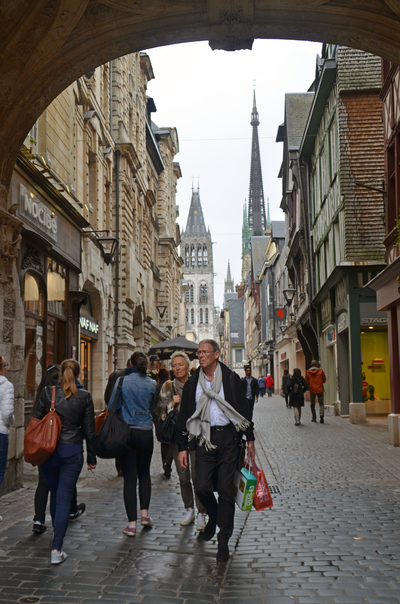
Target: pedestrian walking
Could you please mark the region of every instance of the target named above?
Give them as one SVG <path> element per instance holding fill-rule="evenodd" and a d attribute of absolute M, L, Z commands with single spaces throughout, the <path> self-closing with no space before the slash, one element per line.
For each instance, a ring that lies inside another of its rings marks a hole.
<path fill-rule="evenodd" d="M 251 421 L 250 411 L 239 376 L 218 360 L 220 353 L 219 345 L 213 340 L 208 339 L 200 342 L 197 354 L 200 366 L 184 386 L 178 423 L 178 432 L 179 462 L 185 469 L 188 465 L 188 442 L 195 441 L 197 494 L 207 511 L 209 519 L 204 531 L 198 535 L 206 541 L 211 540 L 219 526 L 217 561 L 226 561 L 229 557 L 228 541 L 233 532 L 235 504 L 232 493 L 234 476 L 238 461 L 243 433 L 247 439 L 247 456 L 253 461 L 255 456 L 253 425 Z M 218 503 L 214 495 L 214 478 L 217 482 Z"/>
<path fill-rule="evenodd" d="M 188 467 L 182 468 L 178 460 L 179 450 L 176 442 L 172 442 L 168 445 L 170 450 L 170 454 L 174 460 L 180 484 L 181 495 L 185 508 L 185 512 L 180 522 L 183 527 L 192 524 L 195 518 L 193 487 L 194 489 L 196 505 L 198 512 L 196 526 L 196 531 L 203 531 L 206 524 L 206 517 L 207 511 L 197 496 L 195 466 L 195 458 L 196 454 L 194 440 L 190 444 L 190 448 L 188 456 Z M 165 419 L 168 412 L 175 408 L 179 412 L 184 384 L 189 380 L 189 374 L 190 360 L 185 352 L 177 351 L 171 357 L 171 366 L 176 379 L 166 381 L 162 386 L 156 410 L 161 422 Z"/>
<path fill-rule="evenodd" d="M 271 375 L 269 374 L 268 373 L 265 379 L 265 385 L 268 395 L 268 397 L 272 397 L 274 384 L 274 381 Z"/>
<path fill-rule="evenodd" d="M 289 387 L 291 379 L 288 369 L 285 369 L 283 374 L 282 379 L 281 389 L 285 399 L 287 409 L 288 408 L 290 407 L 289 402 Z"/>
<path fill-rule="evenodd" d="M 55 410 L 61 420 L 61 432 L 58 444 L 54 452 L 42 466 L 43 472 L 51 492 L 50 509 L 53 525 L 53 537 L 51 553 L 51 564 L 61 564 L 68 556 L 62 549 L 64 539 L 70 517 L 71 504 L 79 475 L 83 465 L 83 435 L 86 441 L 88 469 L 94 469 L 96 465 L 94 442 L 95 431 L 93 402 L 90 393 L 84 389 L 79 380 L 81 367 L 74 359 L 63 360 L 61 367 L 61 382 L 56 386 L 55 405 Z M 51 408 L 52 387 L 48 386 L 43 389 L 33 414 L 33 418 L 42 419 Z"/>
<path fill-rule="evenodd" d="M 316 422 L 317 420 L 315 406 L 317 400 L 319 404 L 320 418 L 320 423 L 324 423 L 324 384 L 326 381 L 326 377 L 324 371 L 319 367 L 319 363 L 315 360 L 312 360 L 310 369 L 306 371 L 306 380 L 310 393 L 311 408 L 312 418 L 312 422 Z"/>
<path fill-rule="evenodd" d="M 7 465 L 8 455 L 9 433 L 10 428 L 14 423 L 15 419 L 13 414 L 14 410 L 14 385 L 5 377 L 6 375 L 8 364 L 4 357 L 0 356 L 0 486 L 3 481 Z M 0 521 L 3 519 L 0 515 Z"/>
<path fill-rule="evenodd" d="M 254 405 L 258 400 L 259 392 L 259 387 L 258 382 L 251 374 L 251 367 L 246 365 L 245 370 L 245 377 L 242 378 L 242 384 L 244 389 L 247 402 L 251 410 L 251 419 L 253 415 Z"/>
<path fill-rule="evenodd" d="M 124 376 L 127 368 L 131 367 L 131 359 L 128 359 L 126 365 L 126 369 L 116 370 L 111 373 L 108 379 L 107 385 L 104 394 L 104 400 L 106 405 L 108 406 L 115 384 L 119 377 Z M 122 470 L 120 460 L 118 457 L 115 460 L 115 466 L 118 476 L 122 478 Z"/>
<path fill-rule="evenodd" d="M 265 385 L 265 378 L 262 376 L 261 375 L 258 379 L 259 395 L 259 396 L 264 397 L 266 388 Z"/>
<path fill-rule="evenodd" d="M 300 369 L 296 368 L 293 371 L 293 375 L 291 378 L 289 385 L 290 404 L 294 409 L 295 426 L 299 426 L 301 423 L 301 410 L 304 405 L 304 393 L 307 389 L 307 384 L 304 378 L 301 374 Z"/>
<path fill-rule="evenodd" d="M 147 376 L 148 359 L 142 352 L 135 352 L 131 358 L 132 366 L 126 370 L 119 398 L 116 404 L 116 411 L 120 410 L 123 419 L 130 426 L 130 437 L 127 449 L 120 458 L 124 481 L 123 495 L 125 507 L 128 519 L 128 525 L 121 531 L 126 535 L 132 537 L 136 536 L 137 520 L 137 482 L 139 482 L 139 496 L 141 512 L 141 525 L 148 527 L 153 526 L 153 521 L 148 512 L 150 503 L 151 492 L 150 466 L 153 450 L 153 427 L 151 409 L 154 402 L 156 382 Z M 109 403 L 109 409 L 113 404 L 113 395 Z M 113 390 L 116 391 L 118 386 L 117 381 Z"/>
<path fill-rule="evenodd" d="M 160 442 L 160 447 L 163 471 L 164 473 L 164 477 L 168 479 L 171 477 L 173 456 L 172 455 L 172 451 L 169 443 Z M 159 402 L 159 396 L 164 383 L 171 379 L 170 373 L 167 368 L 161 367 L 157 374 L 157 380 L 154 402 L 154 408 L 156 409 Z M 152 411 L 153 421 L 157 429 L 161 420 L 159 412 L 153 413 L 153 408 Z"/>
<path fill-rule="evenodd" d="M 38 481 L 34 497 L 34 522 L 32 531 L 37 534 L 45 532 L 47 528 L 45 523 L 47 502 L 48 502 L 49 488 L 47 481 L 43 472 L 42 466 L 38 466 Z M 37 406 L 41 393 L 46 386 L 56 386 L 59 382 L 61 369 L 60 365 L 51 365 L 46 370 L 39 385 L 33 410 L 33 413 Z M 77 504 L 77 490 L 75 486 L 71 504 L 69 521 L 75 520 L 85 512 L 86 507 L 85 503 Z"/>

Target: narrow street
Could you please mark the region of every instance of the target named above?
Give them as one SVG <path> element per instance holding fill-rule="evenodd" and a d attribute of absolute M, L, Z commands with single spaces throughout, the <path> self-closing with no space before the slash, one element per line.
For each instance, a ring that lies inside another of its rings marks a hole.
<path fill-rule="evenodd" d="M 366 425 L 351 425 L 347 419 L 327 415 L 325 425 L 311 423 L 311 414 L 306 402 L 301 426 L 295 427 L 292 410 L 286 408 L 282 397 L 261 398 L 255 410 L 256 450 L 259 464 L 264 468 L 270 485 L 280 488 L 271 511 L 246 513 L 237 511 L 235 530 L 230 543 L 232 556 L 228 563 L 217 565 L 215 539 L 210 543 L 198 542 L 194 526 L 180 527 L 182 507 L 175 470 L 169 481 L 162 477 L 158 444 L 153 459 L 153 494 L 150 512 L 155 522 L 152 530 L 141 530 L 135 539 L 129 539 L 120 533 L 126 522 L 122 498 L 122 479 L 116 477 L 112 461 L 101 461 L 94 473 L 84 472 L 78 484 L 78 501 L 86 502 L 87 512 L 69 527 L 64 547 L 69 557 L 64 564 L 54 568 L 49 565 L 51 529 L 39 536 L 32 534 L 33 500 L 36 471 L 27 467 L 26 488 L 0 498 L 0 514 L 4 517 L 0 527 L 0 602 L 84 604 L 99 602 L 126 604 L 138 602 L 160 604 L 228 603 L 233 604 L 394 604 L 400 601 L 400 449 L 389 446 L 384 420 L 374 419 Z"/>

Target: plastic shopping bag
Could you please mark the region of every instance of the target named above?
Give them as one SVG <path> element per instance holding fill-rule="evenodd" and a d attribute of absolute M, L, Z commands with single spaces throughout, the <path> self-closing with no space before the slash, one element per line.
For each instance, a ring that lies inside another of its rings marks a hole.
<path fill-rule="evenodd" d="M 257 482 L 254 496 L 253 503 L 254 508 L 258 511 L 269 509 L 273 506 L 273 502 L 264 472 L 261 468 L 258 468 L 254 462 L 250 462 L 247 458 L 244 463 L 244 465 L 249 468 L 252 474 L 257 478 Z"/>

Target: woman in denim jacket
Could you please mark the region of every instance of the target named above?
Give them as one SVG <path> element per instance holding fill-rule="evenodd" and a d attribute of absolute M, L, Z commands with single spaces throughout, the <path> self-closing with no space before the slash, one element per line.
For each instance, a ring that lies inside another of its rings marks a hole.
<path fill-rule="evenodd" d="M 137 497 L 136 492 L 137 482 L 139 478 L 139 494 L 141 513 L 141 525 L 150 527 L 154 524 L 148 513 L 151 494 L 150 466 L 153 450 L 153 424 L 150 409 L 153 403 L 156 386 L 155 382 L 146 375 L 148 363 L 146 356 L 141 352 L 135 352 L 131 358 L 132 366 L 126 370 L 119 399 L 115 408 L 121 410 L 121 414 L 126 423 L 130 426 L 130 438 L 128 450 L 120 458 L 124 481 L 124 489 L 123 493 L 125 507 L 128 518 L 128 524 L 122 531 L 125 535 L 134 537 L 136 533 L 137 515 Z M 109 404 L 111 409 L 118 384 L 117 380 Z"/>

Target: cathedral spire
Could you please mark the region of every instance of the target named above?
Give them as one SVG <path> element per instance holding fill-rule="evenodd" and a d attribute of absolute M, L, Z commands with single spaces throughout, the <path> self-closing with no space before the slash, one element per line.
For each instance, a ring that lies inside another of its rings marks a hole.
<path fill-rule="evenodd" d="M 224 288 L 224 293 L 233 293 L 234 291 L 234 283 L 231 276 L 230 260 L 228 260 L 227 277 L 225 281 Z"/>
<path fill-rule="evenodd" d="M 253 235 L 258 236 L 264 235 L 266 226 L 266 222 L 264 196 L 262 177 L 260 152 L 258 135 L 259 117 L 256 102 L 255 89 L 253 95 L 253 107 L 251 116 L 252 136 L 251 158 L 250 179 L 249 195 L 248 218 L 250 229 Z"/>
<path fill-rule="evenodd" d="M 192 195 L 186 228 L 184 233 L 186 237 L 191 236 L 206 236 L 207 232 L 201 204 L 200 200 L 199 189 L 195 190 L 192 187 Z"/>

